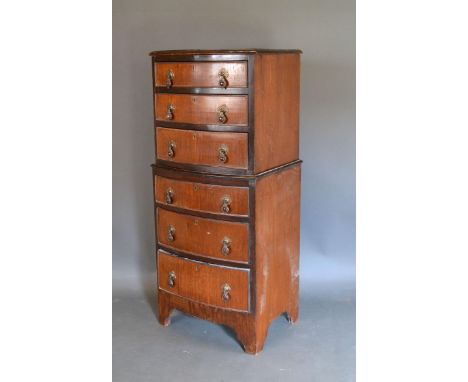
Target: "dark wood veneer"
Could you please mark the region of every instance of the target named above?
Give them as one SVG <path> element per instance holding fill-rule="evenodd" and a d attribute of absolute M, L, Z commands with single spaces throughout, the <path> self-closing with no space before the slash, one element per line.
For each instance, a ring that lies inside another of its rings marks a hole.
<path fill-rule="evenodd" d="M 222 88 L 216 87 L 212 88 L 206 87 L 203 88 L 199 87 L 179 87 L 175 86 L 170 88 L 160 86 L 156 86 L 154 89 L 155 93 L 161 93 L 192 94 L 202 94 L 225 95 L 248 95 L 249 93 L 248 88 Z"/>
<path fill-rule="evenodd" d="M 197 124 L 183 123 L 167 121 L 161 121 L 155 120 L 155 127 L 166 127 L 174 129 L 191 130 L 207 131 L 222 132 L 242 132 L 249 133 L 249 127 L 247 126 L 232 125 L 226 124 L 227 125 L 205 124 Z"/>
<path fill-rule="evenodd" d="M 248 216 L 230 215 L 221 215 L 214 213 L 204 211 L 194 210 L 187 209 L 168 205 L 160 202 L 156 201 L 155 206 L 160 208 L 179 213 L 184 214 L 202 217 L 210 219 L 227 221 L 236 222 L 249 222 L 250 220 Z"/>
<path fill-rule="evenodd" d="M 199 49 L 191 50 L 172 50 L 154 51 L 149 53 L 150 56 L 159 57 L 174 56 L 183 56 L 189 58 L 192 56 L 203 55 L 213 55 L 221 57 L 221 59 L 227 55 L 238 54 L 256 54 L 260 53 L 281 54 L 286 54 L 290 53 L 295 54 L 301 54 L 303 50 L 297 49 L 261 49 L 253 48 L 251 49 L 236 49 L 228 50 L 230 49 L 216 50 L 203 50 Z"/>

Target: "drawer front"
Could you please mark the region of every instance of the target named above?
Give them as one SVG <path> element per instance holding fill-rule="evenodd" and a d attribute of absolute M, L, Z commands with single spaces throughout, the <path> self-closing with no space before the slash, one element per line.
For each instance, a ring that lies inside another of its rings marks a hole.
<path fill-rule="evenodd" d="M 178 213 L 159 208 L 157 210 L 157 228 L 158 242 L 166 247 L 200 256 L 200 257 L 213 258 L 229 261 L 248 264 L 248 223 L 232 222 L 204 218 Z"/>
<path fill-rule="evenodd" d="M 235 125 L 246 126 L 248 123 L 248 107 L 247 96 L 235 96 L 201 95 L 179 94 L 169 94 L 159 93 L 155 95 L 155 101 L 156 119 L 162 121 L 166 121 L 195 124 L 222 125 Z"/>
<path fill-rule="evenodd" d="M 155 64 L 155 86 L 170 88 L 173 87 L 208 87 L 231 88 L 247 87 L 247 63 L 244 61 L 240 62 L 200 62 L 196 63 L 182 62 L 161 62 Z"/>
<path fill-rule="evenodd" d="M 244 216 L 248 216 L 248 210 L 249 206 L 248 201 L 249 191 L 248 187 L 243 187 L 225 186 L 191 182 L 171 179 L 157 176 L 155 178 L 155 198 L 157 202 L 164 204 L 186 209 L 197 211 L 208 212 L 223 215 Z"/>
<path fill-rule="evenodd" d="M 232 168 L 247 169 L 248 165 L 248 133 L 208 132 L 165 128 L 157 127 L 156 131 L 157 155 L 158 159 L 180 163 Z"/>
<path fill-rule="evenodd" d="M 166 252 L 160 250 L 158 253 L 158 282 L 159 288 L 170 293 L 202 303 L 222 308 L 243 311 L 249 311 L 249 270 L 236 268 L 213 265 L 186 259 L 171 255 Z"/>

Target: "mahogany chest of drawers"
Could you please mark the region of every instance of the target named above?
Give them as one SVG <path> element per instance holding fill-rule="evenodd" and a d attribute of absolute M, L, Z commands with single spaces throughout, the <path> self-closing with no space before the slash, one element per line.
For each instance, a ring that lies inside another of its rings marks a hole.
<path fill-rule="evenodd" d="M 298 319 L 300 194 L 299 117 L 300 50 L 225 50 L 211 51 L 189 50 L 185 51 L 157 51 L 152 53 L 156 161 L 153 170 L 157 246 L 156 251 L 159 322 L 164 325 L 169 325 L 171 310 L 176 309 L 187 314 L 231 327 L 246 352 L 255 354 L 262 350 L 270 322 L 283 313 L 291 323 Z"/>

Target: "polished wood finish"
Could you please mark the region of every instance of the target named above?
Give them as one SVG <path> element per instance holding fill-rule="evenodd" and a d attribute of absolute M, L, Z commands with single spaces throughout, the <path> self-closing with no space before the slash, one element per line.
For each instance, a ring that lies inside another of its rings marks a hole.
<path fill-rule="evenodd" d="M 159 244 L 171 249 L 196 255 L 200 257 L 215 258 L 238 263 L 248 263 L 249 258 L 248 245 L 248 223 L 232 222 L 210 219 L 169 211 L 162 208 L 157 208 L 157 235 Z M 222 253 L 223 245 L 223 240 L 228 240 L 228 254 Z M 169 228 L 173 228 L 173 233 L 168 236 Z"/>
<path fill-rule="evenodd" d="M 158 127 L 156 133 L 157 159 L 181 163 L 186 163 L 219 167 L 237 168 L 244 169 L 248 167 L 248 138 L 246 133 L 205 132 L 164 128 Z M 223 163 L 219 158 L 219 150 L 224 147 L 227 151 L 227 160 Z M 175 145 L 173 149 L 174 154 L 170 158 L 168 149 L 171 142 Z"/>
<path fill-rule="evenodd" d="M 188 171 L 177 169 L 179 171 L 173 171 L 176 167 L 169 162 L 169 166 L 159 166 L 155 164 L 151 165 L 155 174 L 174 179 L 181 179 L 196 182 L 225 185 L 244 186 L 249 186 L 249 182 L 271 174 L 272 173 L 278 172 L 292 166 L 301 164 L 303 160 L 297 160 L 289 163 L 266 170 L 258 174 L 252 175 L 247 174 L 233 175 L 226 177 L 221 173 L 202 173 L 199 171 Z"/>
<path fill-rule="evenodd" d="M 255 175 L 272 168 L 298 160 L 299 156 L 299 108 L 300 86 L 300 55 L 298 51 L 293 50 L 282 53 L 259 50 L 230 51 L 231 53 L 246 54 L 242 57 L 247 64 L 247 79 L 248 91 L 247 95 L 223 94 L 230 89 L 209 88 L 211 94 L 198 94 L 209 89 L 201 87 L 189 87 L 189 94 L 180 94 L 178 88 L 168 89 L 158 87 L 155 94 L 156 126 L 176 129 L 221 132 L 240 132 L 248 134 L 248 164 L 243 173 Z M 210 50 L 202 53 L 172 55 L 168 53 L 155 54 L 154 58 L 167 59 L 177 57 L 183 61 L 154 62 L 156 66 L 160 65 L 183 64 L 189 66 L 199 64 L 213 65 L 218 63 L 229 64 L 233 54 L 213 54 Z M 199 171 L 216 173 L 227 166 L 214 166 L 205 163 L 206 167 Z M 225 104 L 227 106 L 226 121 L 220 124 L 218 107 Z M 170 104 L 174 107 L 169 119 L 167 109 Z M 225 174 L 234 174 L 226 170 Z M 232 60 L 233 64 L 240 62 Z M 197 171 L 190 166 L 190 170 Z"/>
<path fill-rule="evenodd" d="M 188 210 L 213 213 L 221 216 L 225 215 L 236 216 L 248 216 L 249 208 L 248 197 L 249 187 L 223 186 L 219 185 L 185 181 L 156 176 L 155 183 L 155 197 L 156 201 L 167 206 L 177 207 Z M 222 201 L 226 196 L 230 201 L 230 211 L 227 213 L 222 211 Z M 169 199 L 169 203 L 167 203 L 167 196 L 168 192 L 172 195 Z"/>
<path fill-rule="evenodd" d="M 249 270 L 207 264 L 174 256 L 164 251 L 160 250 L 158 253 L 158 287 L 166 292 L 212 306 L 219 307 L 228 310 L 249 311 Z M 223 285 L 228 285 L 230 289 L 227 295 L 227 299 L 223 298 Z M 172 285 L 169 281 L 171 271 L 174 275 Z"/>
<path fill-rule="evenodd" d="M 155 117 L 156 163 L 153 167 L 153 178 L 157 243 L 158 288 L 158 311 L 160 324 L 169 325 L 171 310 L 176 309 L 193 316 L 231 327 L 246 353 L 255 354 L 262 351 L 271 321 L 283 314 L 292 323 L 297 322 L 299 309 L 299 250 L 300 198 L 299 119 L 300 50 L 283 50 L 245 49 L 241 50 L 200 50 L 152 52 Z M 245 64 L 240 85 L 223 88 L 219 86 L 219 66 Z M 226 120 L 219 115 L 220 99 L 229 107 Z M 164 85 L 168 69 L 175 73 L 170 87 Z M 239 293 L 226 300 L 222 287 L 229 283 L 228 293 Z M 222 199 L 229 197 L 229 209 L 221 211 Z M 168 118 L 168 104 L 173 107 Z"/>
<path fill-rule="evenodd" d="M 150 56 L 156 57 L 186 56 L 186 60 L 187 59 L 194 56 L 212 55 L 219 56 L 223 56 L 235 54 L 292 54 L 301 54 L 303 50 L 297 49 L 261 49 L 253 48 L 251 49 L 236 49 L 214 50 L 202 50 L 198 49 L 190 50 L 172 50 L 154 51 L 149 53 Z"/>
<path fill-rule="evenodd" d="M 248 119 L 248 111 L 247 96 L 241 95 L 226 96 L 214 95 L 200 95 L 178 94 L 158 93 L 155 98 L 156 120 L 180 123 L 214 124 L 221 125 L 237 125 L 246 126 Z M 226 118 L 226 123 L 219 123 L 219 108 L 224 105 L 227 107 Z M 167 118 L 168 105 L 173 105 L 172 119 Z"/>
<path fill-rule="evenodd" d="M 166 87 L 168 73 L 172 73 L 172 85 L 168 87 L 210 87 L 221 88 L 219 82 L 220 78 L 219 73 L 223 70 L 227 71 L 228 75 L 226 88 L 230 88 L 247 87 L 247 63 L 245 62 L 197 62 L 192 63 L 182 62 L 171 62 L 155 63 L 155 86 Z"/>
<path fill-rule="evenodd" d="M 300 166 L 295 165 L 285 170 L 259 179 L 256 185 L 256 194 L 262 196 L 256 198 L 255 215 L 255 232 L 256 240 L 255 244 L 256 264 L 255 276 L 257 285 L 264 286 L 256 290 L 257 312 L 262 318 L 261 325 L 268 326 L 272 320 L 282 313 L 286 313 L 291 322 L 297 321 L 299 302 L 298 298 L 299 278 L 300 200 Z"/>
<path fill-rule="evenodd" d="M 254 281 L 251 298 L 252 302 L 251 312 L 234 316 L 227 312 L 207 306 L 196 301 L 187 301 L 164 293 L 159 295 L 159 319 L 162 324 L 169 325 L 171 310 L 176 309 L 201 318 L 229 326 L 235 331 L 237 338 L 247 353 L 256 354 L 263 349 L 269 326 L 274 319 L 284 314 L 290 323 L 294 323 L 298 320 L 299 308 L 299 273 L 300 175 L 300 162 L 289 166 L 283 167 L 281 171 L 271 172 L 265 176 L 257 179 L 255 183 L 255 194 L 262 196 L 257 198 L 254 209 L 255 235 L 255 261 L 251 266 L 254 272 L 251 276 Z"/>
<path fill-rule="evenodd" d="M 255 155 L 255 165 L 254 172 L 258 173 L 267 169 L 298 159 L 299 155 L 299 133 L 300 59 L 299 55 L 295 54 L 280 55 L 266 54 L 255 57 L 255 83 L 254 87 L 255 97 L 255 113 L 254 117 L 255 135 L 254 149 Z"/>

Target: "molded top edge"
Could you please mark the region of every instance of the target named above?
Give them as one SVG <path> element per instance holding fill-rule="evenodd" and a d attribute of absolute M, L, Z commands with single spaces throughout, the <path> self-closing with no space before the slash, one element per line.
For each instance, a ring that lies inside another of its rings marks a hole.
<path fill-rule="evenodd" d="M 303 50 L 295 49 L 233 49 L 231 50 L 171 50 L 153 51 L 148 54 L 151 56 L 160 56 L 183 55 L 205 55 L 228 54 L 255 54 L 259 53 L 280 54 L 294 53 L 295 54 L 301 54 Z"/>

